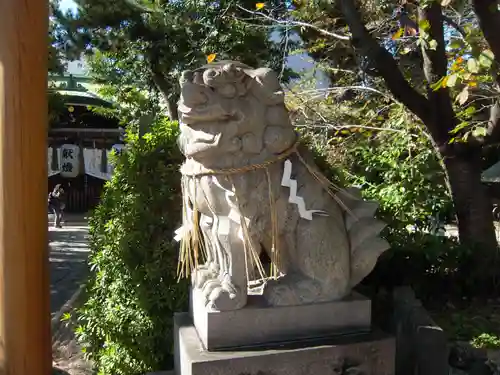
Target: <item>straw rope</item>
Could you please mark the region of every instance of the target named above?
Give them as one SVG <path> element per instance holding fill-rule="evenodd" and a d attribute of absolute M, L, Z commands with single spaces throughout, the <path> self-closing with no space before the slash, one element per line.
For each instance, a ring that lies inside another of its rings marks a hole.
<path fill-rule="evenodd" d="M 201 172 L 187 172 L 181 167 L 181 172 L 184 176 L 195 177 L 225 175 L 227 176 L 230 175 L 238 174 L 266 168 L 273 164 L 282 160 L 286 158 L 296 151 L 299 144 L 298 139 L 292 146 L 281 153 L 277 155 L 273 158 L 263 162 L 262 163 L 252 164 L 245 166 L 236 168 L 218 169 L 206 169 Z"/>

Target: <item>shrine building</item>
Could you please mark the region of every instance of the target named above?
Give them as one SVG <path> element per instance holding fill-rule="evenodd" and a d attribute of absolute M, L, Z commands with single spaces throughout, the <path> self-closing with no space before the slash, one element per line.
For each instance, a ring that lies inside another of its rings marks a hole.
<path fill-rule="evenodd" d="M 67 72 L 60 76 L 49 75 L 49 93 L 54 95 L 60 106 L 53 110 L 56 114 L 50 120 L 49 126 L 47 151 L 48 155 L 48 191 L 52 190 L 56 184 L 62 184 L 67 193 L 67 212 L 84 213 L 96 206 L 99 201 L 105 182 L 110 179 L 113 171 L 109 155 L 113 151 L 120 152 L 124 146 L 123 141 L 124 130 L 120 127 L 117 119 L 97 113 L 93 108 L 109 109 L 113 107 L 113 103 L 105 100 L 92 92 L 93 82 L 82 69 L 74 69 L 71 73 Z M 82 64 L 77 61 L 72 63 Z"/>

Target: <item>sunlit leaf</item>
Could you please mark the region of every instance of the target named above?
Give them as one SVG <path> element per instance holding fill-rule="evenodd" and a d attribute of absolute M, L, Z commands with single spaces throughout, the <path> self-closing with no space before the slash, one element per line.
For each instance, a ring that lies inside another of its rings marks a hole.
<path fill-rule="evenodd" d="M 428 30 L 430 27 L 430 23 L 427 19 L 419 21 L 418 25 L 420 29 L 424 30 Z"/>
<path fill-rule="evenodd" d="M 261 2 L 260 3 L 256 3 L 256 9 L 259 10 L 263 9 L 265 7 L 265 3 Z"/>
<path fill-rule="evenodd" d="M 452 74 L 448 76 L 446 82 L 446 86 L 451 88 L 455 86 L 457 82 L 457 78 L 458 78 L 457 74 Z"/>
<path fill-rule="evenodd" d="M 465 111 L 466 114 L 470 116 L 474 115 L 476 112 L 476 108 L 473 106 L 469 106 L 471 107 L 468 107 Z"/>
<path fill-rule="evenodd" d="M 468 86 L 465 86 L 463 90 L 457 95 L 456 100 L 460 105 L 463 105 L 468 100 L 469 94 L 469 90 Z"/>
<path fill-rule="evenodd" d="M 412 51 L 413 50 L 409 47 L 404 47 L 402 51 L 401 52 L 402 55 L 405 55 Z"/>
<path fill-rule="evenodd" d="M 468 81 L 468 86 L 473 87 L 477 87 L 477 82 L 475 81 L 470 81 L 469 83 Z"/>
<path fill-rule="evenodd" d="M 447 87 L 447 82 L 449 78 L 449 76 L 444 77 L 441 81 L 441 85 L 439 86 L 444 88 Z"/>
<path fill-rule="evenodd" d="M 487 129 L 484 127 L 477 127 L 472 131 L 472 135 L 475 137 L 483 137 L 487 135 Z"/>
<path fill-rule="evenodd" d="M 467 62 L 467 66 L 468 70 L 472 73 L 478 73 L 479 71 L 479 65 L 477 60 L 473 58 L 470 58 Z"/>
<path fill-rule="evenodd" d="M 441 0 L 441 6 L 445 7 L 446 6 L 450 5 L 452 1 L 453 0 Z"/>
<path fill-rule="evenodd" d="M 441 78 L 438 81 L 432 84 L 431 83 L 431 88 L 435 91 L 440 89 L 442 87 L 446 87 L 446 82 L 447 78 L 446 76 Z"/>
<path fill-rule="evenodd" d="M 436 50 L 438 44 L 436 40 L 431 40 L 429 43 L 429 49 L 432 50 Z"/>
<path fill-rule="evenodd" d="M 212 63 L 216 58 L 217 55 L 214 53 L 210 54 L 207 57 L 207 61 L 208 63 Z"/>
<path fill-rule="evenodd" d="M 469 123 L 465 121 L 459 124 L 453 129 L 449 132 L 452 134 L 456 134 L 461 130 L 470 125 L 469 124 Z"/>
<path fill-rule="evenodd" d="M 482 52 L 479 57 L 479 61 L 480 65 L 486 68 L 490 68 L 494 60 L 494 55 L 492 51 L 490 50 L 486 50 Z"/>
<path fill-rule="evenodd" d="M 400 38 L 402 37 L 400 36 L 402 36 L 404 32 L 404 28 L 399 28 L 397 32 L 393 34 L 392 39 L 392 40 L 396 40 Z"/>
<path fill-rule="evenodd" d="M 452 39 L 449 44 L 449 48 L 454 49 L 458 49 L 463 48 L 463 41 L 458 39 Z"/>

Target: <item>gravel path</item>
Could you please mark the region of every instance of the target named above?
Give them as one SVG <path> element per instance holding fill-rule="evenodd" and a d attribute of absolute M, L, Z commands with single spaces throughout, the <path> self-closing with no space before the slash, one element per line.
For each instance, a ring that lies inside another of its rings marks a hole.
<path fill-rule="evenodd" d="M 91 364 L 84 360 L 81 350 L 73 335 L 74 321 L 64 322 L 59 321 L 65 312 L 71 313 L 77 303 L 82 284 L 87 278 L 87 260 L 89 252 L 88 241 L 88 226 L 84 216 L 68 216 L 63 228 L 53 228 L 53 218 L 49 215 L 50 272 L 51 305 L 53 344 L 53 366 L 59 370 L 63 370 L 61 374 L 80 375 L 89 375 L 93 374 Z"/>

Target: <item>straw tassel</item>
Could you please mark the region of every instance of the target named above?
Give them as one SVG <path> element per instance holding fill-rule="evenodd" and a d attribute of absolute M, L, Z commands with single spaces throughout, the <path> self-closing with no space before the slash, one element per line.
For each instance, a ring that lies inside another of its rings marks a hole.
<path fill-rule="evenodd" d="M 201 232 L 199 222 L 199 212 L 196 207 L 196 199 L 194 200 L 192 210 L 189 206 L 190 203 L 188 191 L 188 186 L 189 182 L 187 177 L 183 177 L 181 184 L 181 186 L 183 197 L 182 221 L 183 225 L 183 233 L 181 241 L 180 251 L 177 270 L 178 279 L 189 277 L 194 270 L 198 267 L 200 263 L 206 256 L 206 249 L 204 243 L 204 237 Z M 197 186 L 196 179 L 193 179 L 193 184 L 195 191 L 195 197 Z"/>
<path fill-rule="evenodd" d="M 279 262 L 279 246 L 278 248 L 279 236 L 278 225 L 277 210 L 270 173 L 268 168 L 265 168 L 268 185 L 269 200 L 271 220 L 272 245 L 271 254 L 271 263 L 270 278 L 278 279 L 280 267 Z"/>

